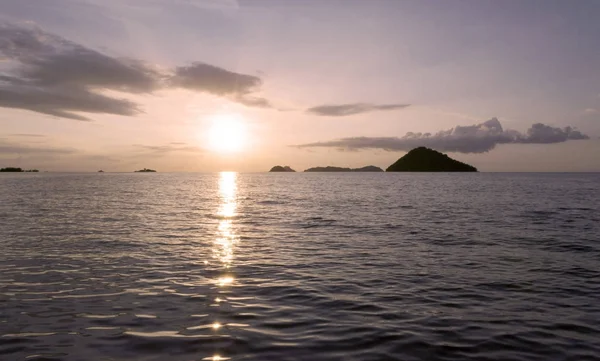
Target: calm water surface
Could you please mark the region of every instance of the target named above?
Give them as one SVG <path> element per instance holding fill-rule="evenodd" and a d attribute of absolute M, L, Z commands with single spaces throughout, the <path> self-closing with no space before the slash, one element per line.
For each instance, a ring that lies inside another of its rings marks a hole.
<path fill-rule="evenodd" d="M 600 175 L 592 174 L 106 174 L 1 174 L 0 181 L 0 360 L 460 360 L 600 360 Z"/>

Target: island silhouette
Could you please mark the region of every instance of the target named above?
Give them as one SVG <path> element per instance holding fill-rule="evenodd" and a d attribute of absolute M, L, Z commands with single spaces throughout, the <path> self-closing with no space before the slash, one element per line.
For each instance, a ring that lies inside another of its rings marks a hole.
<path fill-rule="evenodd" d="M 425 147 L 419 147 L 411 150 L 386 169 L 386 172 L 478 172 L 477 168 L 468 164 L 458 161 L 441 152 Z M 372 165 L 359 168 L 350 168 L 331 166 L 319 166 L 306 169 L 304 172 L 382 172 L 385 170 Z M 291 167 L 278 165 L 271 168 L 270 172 L 295 172 Z"/>
<path fill-rule="evenodd" d="M 462 162 L 453 159 L 445 154 L 429 148 L 423 147 L 418 147 L 410 151 L 386 169 L 387 172 L 477 172 L 477 168 Z"/>
<path fill-rule="evenodd" d="M 134 171 L 137 172 L 157 172 L 156 170 L 144 168 L 141 170 Z"/>
<path fill-rule="evenodd" d="M 5 168 L 0 168 L 0 172 L 38 172 L 40 171 L 36 169 L 24 170 L 22 168 L 18 167 L 7 167 Z"/>
<path fill-rule="evenodd" d="M 370 165 L 365 167 L 357 168 L 348 168 L 331 166 L 321 167 L 315 167 L 306 169 L 304 172 L 383 172 L 383 169 L 375 166 Z"/>
<path fill-rule="evenodd" d="M 268 172 L 296 172 L 295 170 L 288 166 L 282 166 L 279 165 L 272 167 L 270 171 Z"/>

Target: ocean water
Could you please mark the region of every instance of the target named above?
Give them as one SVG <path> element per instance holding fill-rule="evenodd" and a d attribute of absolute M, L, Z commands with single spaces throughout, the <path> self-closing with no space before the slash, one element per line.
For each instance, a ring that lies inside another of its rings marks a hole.
<path fill-rule="evenodd" d="M 466 360 L 600 360 L 600 174 L 352 174 L 318 173 L 302 174 L 47 174 L 0 174 L 0 360 Z"/>

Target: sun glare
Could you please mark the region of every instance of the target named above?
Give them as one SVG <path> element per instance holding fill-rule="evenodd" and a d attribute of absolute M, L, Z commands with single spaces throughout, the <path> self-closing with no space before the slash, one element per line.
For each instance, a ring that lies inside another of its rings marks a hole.
<path fill-rule="evenodd" d="M 212 117 L 208 137 L 209 145 L 212 150 L 222 153 L 232 153 L 242 150 L 245 146 L 247 135 L 246 125 L 242 116 L 238 114 L 220 114 Z"/>

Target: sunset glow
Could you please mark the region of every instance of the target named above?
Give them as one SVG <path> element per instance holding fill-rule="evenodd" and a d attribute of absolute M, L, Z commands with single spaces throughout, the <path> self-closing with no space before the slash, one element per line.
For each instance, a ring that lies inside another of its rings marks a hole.
<path fill-rule="evenodd" d="M 600 0 L 333 0 L 0 0 L 0 361 L 29 359 L 213 361 L 312 360 L 600 360 L 598 291 L 600 267 Z"/>
<path fill-rule="evenodd" d="M 212 117 L 208 135 L 209 148 L 214 151 L 220 153 L 232 153 L 237 152 L 243 149 L 247 142 L 247 130 L 244 118 L 238 114 L 220 114 Z"/>

